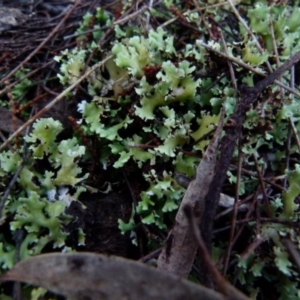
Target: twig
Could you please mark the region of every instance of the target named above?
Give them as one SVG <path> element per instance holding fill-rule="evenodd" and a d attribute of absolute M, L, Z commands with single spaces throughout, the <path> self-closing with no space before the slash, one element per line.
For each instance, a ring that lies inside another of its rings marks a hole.
<path fill-rule="evenodd" d="M 227 63 L 228 63 L 231 79 L 235 94 L 236 98 L 237 96 L 237 82 L 235 76 L 234 70 L 233 67 L 232 62 L 228 60 Z M 228 55 L 227 46 L 225 41 L 224 36 L 222 31 L 220 31 L 221 38 L 222 44 L 224 48 L 226 54 Z"/>
<path fill-rule="evenodd" d="M 5 77 L 1 79 L 0 84 L 7 80 L 12 76 L 23 66 L 36 54 L 40 51 L 47 42 L 57 33 L 59 29 L 65 22 L 69 17 L 75 8 L 81 1 L 82 0 L 77 0 L 75 3 L 69 10 L 64 17 L 57 25 L 52 31 L 43 41 L 32 53 L 27 56 L 25 60 L 24 60 L 8 74 Z"/>
<path fill-rule="evenodd" d="M 144 5 L 142 8 L 127 16 L 120 19 L 119 19 L 112 24 L 106 31 L 98 42 L 97 44 L 102 48 L 104 43 L 105 43 L 106 38 L 112 33 L 115 27 L 116 26 L 120 24 L 124 23 L 129 20 L 144 12 L 147 8 L 148 10 L 148 6 Z M 82 71 L 82 75 L 86 71 L 87 67 L 91 61 L 95 53 L 96 49 L 94 49 L 90 54 L 87 60 L 86 59 L 85 65 Z"/>
<path fill-rule="evenodd" d="M 0 219 L 2 218 L 3 212 L 4 207 L 7 199 L 11 190 L 18 178 L 21 172 L 26 164 L 29 157 L 29 156 L 27 153 L 26 156 L 25 155 L 21 164 L 18 168 L 12 179 L 8 185 L 6 189 L 0 202 Z"/>
<path fill-rule="evenodd" d="M 23 105 L 20 106 L 17 110 L 17 114 L 19 114 L 19 113 L 27 108 L 33 104 L 40 101 L 40 100 L 44 98 L 49 94 L 47 93 L 43 93 L 45 94 L 41 94 L 37 96 Z"/>
<path fill-rule="evenodd" d="M 271 35 L 273 46 L 274 52 L 275 54 L 277 67 L 281 66 L 280 65 L 280 61 L 278 52 L 277 47 L 275 35 L 274 30 L 273 22 L 271 14 L 270 13 L 270 17 L 269 22 Z M 284 93 L 282 88 L 280 88 L 280 92 L 282 101 L 284 100 Z M 282 80 L 282 76 L 280 76 L 280 81 Z"/>
<path fill-rule="evenodd" d="M 111 27 L 109 26 L 103 26 L 99 28 L 90 29 L 88 30 L 75 33 L 65 36 L 62 38 L 65 40 L 77 37 L 82 35 L 86 35 L 87 34 L 96 32 L 106 30 Z"/>
<path fill-rule="evenodd" d="M 126 173 L 124 169 L 123 170 L 123 176 L 124 178 L 130 193 L 132 199 L 134 212 L 137 217 L 142 230 L 142 233 L 146 236 L 151 236 L 149 229 L 148 229 L 142 221 L 142 217 L 138 214 L 136 214 L 136 210 L 138 203 L 137 198 L 136 200 L 135 194 L 133 190 L 130 182 Z M 145 251 L 145 247 L 142 236 L 136 232 L 137 239 L 138 245 L 141 255 L 144 255 Z M 159 255 L 161 251 L 160 251 L 158 255 Z"/>
<path fill-rule="evenodd" d="M 265 186 L 262 175 L 259 169 L 258 162 L 256 156 L 257 155 L 253 155 L 253 157 L 257 173 L 257 174 L 259 180 L 263 195 L 264 200 L 266 207 L 266 211 L 268 216 L 271 217 L 271 210 L 269 201 L 268 196 L 266 192 Z"/>
<path fill-rule="evenodd" d="M 202 135 L 202 136 L 192 143 L 191 142 L 191 146 L 197 145 L 197 144 L 203 140 L 208 139 L 206 138 L 210 138 L 208 137 L 215 132 L 216 128 L 211 129 L 209 132 L 208 132 Z"/>
<path fill-rule="evenodd" d="M 150 28 L 150 18 L 151 14 L 149 13 L 146 18 L 146 24 L 147 28 Z M 148 8 L 151 9 L 152 9 L 153 5 L 153 0 L 149 0 L 149 3 Z"/>
<path fill-rule="evenodd" d="M 294 124 L 294 123 L 291 118 L 290 116 L 288 119 L 295 139 L 299 154 L 300 152 L 300 143 L 297 131 L 297 129 Z"/>
<path fill-rule="evenodd" d="M 20 255 L 21 247 L 23 240 L 25 231 L 23 230 L 25 229 L 18 229 L 15 234 L 15 264 L 19 262 L 20 260 Z M 23 299 L 22 295 L 21 284 L 20 282 L 14 282 L 13 287 L 13 299 L 16 300 L 21 300 Z"/>
<path fill-rule="evenodd" d="M 263 178 L 263 181 L 267 183 L 275 188 L 280 190 L 281 191 L 285 191 L 285 188 L 275 183 L 269 179 L 267 178 Z M 257 174 L 254 172 L 247 170 L 244 168 L 241 169 L 242 173 L 243 173 L 247 175 L 252 176 L 256 178 L 257 178 Z M 276 177 L 277 180 L 282 179 L 284 179 L 288 176 L 285 175 L 280 176 Z M 231 168 L 238 168 L 234 165 L 230 165 Z"/>
<path fill-rule="evenodd" d="M 203 216 L 201 227 L 203 230 L 203 237 L 210 252 L 211 249 L 212 233 L 214 217 L 219 200 L 221 189 L 226 178 L 226 175 L 231 163 L 231 159 L 236 145 L 237 138 L 242 128 L 242 125 L 246 117 L 246 113 L 252 104 L 256 101 L 258 96 L 267 86 L 271 84 L 282 74 L 300 60 L 300 50 L 286 62 L 267 77 L 259 82 L 253 87 L 242 86 L 240 90 L 241 94 L 241 100 L 238 104 L 236 110 L 230 118 L 232 126 L 225 126 L 225 131 L 226 133 L 222 140 L 220 148 L 220 157 L 216 165 L 214 178 L 206 197 L 205 208 L 205 212 Z"/>
<path fill-rule="evenodd" d="M 140 261 L 144 263 L 145 263 L 150 260 L 152 259 L 156 259 L 160 254 L 162 250 L 162 247 L 158 248 L 160 249 L 157 249 L 154 251 L 140 258 L 138 261 Z"/>
<path fill-rule="evenodd" d="M 254 206 L 257 202 L 257 198 L 258 190 L 256 190 L 256 193 L 254 195 L 253 200 L 246 215 L 246 218 L 250 218 L 249 217 L 253 210 Z M 243 225 L 239 229 L 236 234 L 233 240 L 232 241 L 232 247 L 234 246 L 238 238 L 239 238 L 243 231 L 246 225 L 246 223 L 242 223 Z M 236 225 L 239 224 L 239 221 L 236 221 L 235 223 Z M 223 257 L 219 260 L 222 261 L 223 261 Z"/>
<path fill-rule="evenodd" d="M 219 291 L 226 295 L 227 294 L 226 287 L 226 282 L 225 280 L 219 272 L 215 265 L 212 263 L 210 255 L 206 248 L 205 244 L 201 236 L 200 230 L 198 225 L 194 216 L 194 213 L 191 206 L 187 204 L 183 209 L 186 216 L 189 222 L 190 226 L 198 245 L 198 250 L 200 255 L 207 266 L 213 279 L 217 285 Z"/>
<path fill-rule="evenodd" d="M 285 169 L 288 170 L 289 170 L 290 164 L 289 165 L 290 159 L 291 140 L 291 126 L 289 123 L 288 129 L 288 133 L 286 145 L 286 153 L 285 158 L 286 164 Z M 290 73 L 290 85 L 294 90 L 295 84 L 295 66 L 292 66 Z M 283 185 L 285 189 L 287 186 L 287 181 L 288 183 L 287 177 L 285 177 Z M 294 102 L 294 96 L 292 93 L 292 99 Z"/>
<path fill-rule="evenodd" d="M 7 95 L 9 99 L 10 106 L 12 117 L 12 127 L 13 131 L 16 131 L 18 127 L 18 122 L 16 114 L 17 107 L 17 103 L 14 101 L 12 93 L 10 87 L 7 86 L 9 86 L 9 82 L 8 81 L 4 81 L 4 83 L 6 87 L 7 91 Z M 17 136 L 16 139 L 16 149 L 20 148 L 19 147 L 20 142 L 19 140 L 19 136 Z"/>
<path fill-rule="evenodd" d="M 188 220 L 195 239 L 198 245 L 198 250 L 203 262 L 205 262 L 213 281 L 215 282 L 219 291 L 227 297 L 231 299 L 242 300 L 249 299 L 234 287 L 228 283 L 225 279 L 220 273 L 212 261 L 212 260 L 203 240 L 201 236 L 200 230 L 195 217 L 193 209 L 190 205 L 186 205 L 183 209 L 186 216 Z M 209 276 L 209 274 L 206 275 Z"/>
<path fill-rule="evenodd" d="M 231 206 L 231 207 L 228 208 L 219 213 L 215 216 L 215 220 L 216 220 L 229 213 L 235 208 Z M 245 199 L 239 201 L 238 206 L 239 207 L 250 201 L 252 199 L 253 199 L 254 194 L 252 194 L 248 195 Z M 247 203 L 247 210 L 249 205 Z"/>
<path fill-rule="evenodd" d="M 198 8 L 184 12 L 183 15 L 187 15 L 194 12 L 204 11 L 205 10 L 219 7 L 227 4 L 227 2 L 225 1 L 223 2 L 211 5 L 207 5 L 204 7 Z M 160 27 L 165 27 L 175 22 L 178 18 L 179 17 L 173 17 L 175 18 L 167 19 L 169 20 L 160 25 Z"/>
<path fill-rule="evenodd" d="M 148 9 L 148 6 L 145 5 L 143 6 L 138 10 L 131 14 L 125 17 L 120 19 L 113 23 L 113 27 L 114 26 L 124 23 L 133 18 L 134 18 L 143 12 Z"/>
<path fill-rule="evenodd" d="M 175 225 L 169 233 L 162 251 L 159 257 L 157 264 L 158 269 L 169 274 L 175 274 L 181 277 L 187 277 L 190 272 L 197 250 L 198 245 L 190 229 L 189 223 L 183 210 L 186 204 L 192 206 L 195 211 L 198 224 L 200 224 L 205 207 L 205 197 L 209 189 L 211 182 L 214 177 L 215 164 L 217 159 L 218 147 L 222 133 L 225 110 L 224 106 L 222 107 L 220 120 L 214 136 L 209 143 L 204 155 L 196 170 L 195 177 L 188 186 L 176 215 L 175 220 Z"/>
<path fill-rule="evenodd" d="M 240 256 L 240 258 L 237 257 L 232 260 L 230 264 L 231 266 L 233 265 L 237 265 L 237 263 L 241 260 L 239 259 L 244 259 L 246 260 L 249 255 L 263 242 L 266 240 L 258 236 L 253 242 L 252 242 Z M 235 286 L 236 283 L 236 279 L 237 281 L 238 272 L 233 279 L 232 281 Z"/>
<path fill-rule="evenodd" d="M 296 246 L 295 245 L 291 240 L 285 239 L 283 240 L 282 241 L 283 245 L 284 245 L 289 253 L 292 257 L 300 273 L 300 253 Z"/>
<path fill-rule="evenodd" d="M 262 54 L 264 51 L 260 45 L 260 44 L 253 33 L 250 29 L 246 23 L 240 15 L 236 8 L 235 7 L 232 1 L 233 0 L 227 0 L 229 3 L 233 12 L 237 18 L 246 30 L 251 37 L 255 43 L 260 53 Z M 267 61 L 266 63 L 269 71 L 270 73 L 272 72 L 272 68 L 269 62 Z"/>
<path fill-rule="evenodd" d="M 14 87 L 15 85 L 19 83 L 25 79 L 30 77 L 39 71 L 49 66 L 55 62 L 51 60 L 51 61 L 48 62 L 43 64 L 43 65 L 38 68 L 35 69 L 25 75 L 21 78 L 10 84 L 4 88 L 5 89 L 0 90 L 0 96 L 6 92 L 9 87 L 10 89 Z"/>
<path fill-rule="evenodd" d="M 276 189 L 277 189 L 280 191 L 285 191 L 286 189 L 282 186 L 278 184 L 267 178 L 262 178 L 263 181 Z M 252 177 L 257 178 L 257 173 L 244 169 L 246 168 L 241 168 L 241 171 L 242 173 Z M 179 150 L 183 153 L 188 156 L 199 157 L 200 157 L 199 155 L 193 152 L 189 152 L 184 150 Z M 285 175 L 278 176 L 272 180 L 286 180 L 287 176 L 284 174 Z M 237 166 L 231 164 L 230 167 L 231 168 L 237 169 Z"/>
<path fill-rule="evenodd" d="M 294 221 L 284 220 L 272 218 L 260 218 L 259 222 L 260 221 L 262 223 L 269 223 L 282 224 L 284 225 L 298 228 L 299 226 L 299 225 L 298 221 Z M 243 224 L 251 222 L 256 223 L 258 219 L 254 218 L 250 218 L 246 217 L 245 219 L 236 221 L 236 225 L 241 224 Z M 215 234 L 222 232 L 231 228 L 231 225 L 229 225 L 218 229 L 216 229 L 212 232 Z"/>
<path fill-rule="evenodd" d="M 256 238 L 247 248 L 241 255 L 240 258 L 243 259 L 247 259 L 252 252 L 263 242 L 267 239 L 261 236 L 259 234 Z"/>
<path fill-rule="evenodd" d="M 258 75 L 265 77 L 269 76 L 268 75 L 256 70 L 256 69 L 249 65 L 236 58 L 229 56 L 226 54 L 222 52 L 217 50 L 203 42 L 200 42 L 200 45 L 208 50 L 213 52 L 220 56 L 221 56 L 244 68 Z M 288 91 L 297 96 L 300 97 L 300 93 L 289 87 L 283 84 L 279 81 L 277 80 L 273 80 L 272 83 L 274 82 L 274 83 Z M 297 53 L 294 55 L 295 56 Z M 282 71 L 281 74 L 283 73 Z M 278 77 L 277 75 L 276 78 Z"/>
<path fill-rule="evenodd" d="M 214 40 L 214 37 L 211 31 L 211 27 L 207 22 L 204 15 L 203 15 L 201 7 L 200 7 L 198 2 L 197 0 L 193 0 L 193 2 L 197 10 L 204 25 L 208 32 L 211 39 Z"/>
<path fill-rule="evenodd" d="M 191 29 L 196 32 L 202 34 L 202 31 L 192 25 L 186 20 L 185 15 L 180 12 L 179 11 L 175 6 L 170 6 L 170 10 L 173 14 L 177 16 L 177 20 L 181 23 L 181 25 Z"/>
<path fill-rule="evenodd" d="M 233 246 L 233 240 L 236 227 L 236 222 L 238 209 L 238 205 L 240 184 L 241 175 L 242 159 L 241 142 L 239 136 L 238 159 L 237 178 L 235 196 L 235 202 L 234 204 L 232 218 L 231 223 L 231 227 L 229 241 L 225 256 L 224 263 L 223 275 L 225 275 L 227 271 L 230 254 Z"/>
<path fill-rule="evenodd" d="M 285 169 L 288 170 L 289 170 L 290 166 L 290 158 L 291 140 L 291 126 L 289 121 L 288 127 L 288 131 L 286 143 L 285 160 Z M 285 190 L 287 187 L 288 179 L 287 175 L 284 179 L 283 186 Z"/>

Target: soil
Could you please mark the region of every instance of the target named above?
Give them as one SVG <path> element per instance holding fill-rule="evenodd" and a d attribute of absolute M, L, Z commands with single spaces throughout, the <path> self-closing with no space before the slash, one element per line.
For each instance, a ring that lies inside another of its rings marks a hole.
<path fill-rule="evenodd" d="M 138 253 L 136 247 L 133 246 L 129 234 L 122 235 L 118 226 L 118 219 L 126 220 L 130 217 L 131 207 L 131 200 L 114 192 L 112 192 L 107 195 L 99 193 L 95 194 L 86 193 L 82 194 L 79 201 L 73 201 L 66 211 L 66 213 L 74 217 L 74 221 L 69 224 L 66 229 L 70 234 L 66 242 L 66 245 L 80 251 L 84 251 L 109 254 L 110 255 L 116 255 L 135 259 Z M 85 234 L 85 246 L 78 246 L 78 228 L 81 228 Z"/>

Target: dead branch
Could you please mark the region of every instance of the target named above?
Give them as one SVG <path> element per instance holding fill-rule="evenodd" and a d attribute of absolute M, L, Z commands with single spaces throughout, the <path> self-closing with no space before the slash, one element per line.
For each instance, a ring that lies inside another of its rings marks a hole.
<path fill-rule="evenodd" d="M 217 152 L 222 131 L 224 115 L 224 110 L 222 110 L 220 121 L 214 136 L 209 145 L 202 160 L 197 169 L 195 179 L 190 183 L 182 201 L 176 216 L 174 228 L 170 232 L 158 260 L 158 269 L 167 273 L 177 275 L 181 277 L 186 278 L 190 272 L 198 246 L 193 233 L 190 229 L 189 222 L 184 212 L 184 208 L 186 205 L 190 205 L 194 211 L 197 223 L 199 224 L 204 210 L 204 200 L 214 175 L 214 170 L 217 157 Z"/>
<path fill-rule="evenodd" d="M 216 164 L 215 173 L 214 177 L 210 185 L 209 191 L 205 199 L 205 208 L 203 216 L 201 220 L 201 229 L 205 243 L 209 251 L 211 251 L 212 245 L 212 235 L 214 219 L 220 196 L 220 193 L 228 171 L 236 144 L 237 139 L 242 129 L 242 125 L 246 117 L 246 113 L 252 104 L 256 101 L 259 94 L 269 85 L 273 83 L 276 79 L 300 60 L 300 52 L 295 53 L 289 60 L 264 79 L 257 83 L 254 87 L 242 86 L 240 88 L 241 99 L 238 104 L 236 110 L 230 118 L 231 126 L 227 126 L 225 129 L 225 135 L 222 139 L 220 147 L 220 156 Z M 204 275 L 207 271 L 203 264 L 204 269 L 201 273 Z M 210 287 L 212 283 L 205 282 Z"/>

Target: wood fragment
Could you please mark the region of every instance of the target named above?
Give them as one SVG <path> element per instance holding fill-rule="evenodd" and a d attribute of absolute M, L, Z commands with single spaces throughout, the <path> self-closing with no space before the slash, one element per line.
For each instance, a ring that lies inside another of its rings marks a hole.
<path fill-rule="evenodd" d="M 224 114 L 224 109 L 222 109 L 220 121 L 213 138 L 210 142 L 204 156 L 197 169 L 195 178 L 191 182 L 188 187 L 177 213 L 174 226 L 168 236 L 158 260 L 158 269 L 169 274 L 173 274 L 185 278 L 187 277 L 191 269 L 197 249 L 197 243 L 190 228 L 189 222 L 184 212 L 184 208 L 186 205 L 190 205 L 195 214 L 196 222 L 200 223 L 204 209 L 204 201 L 210 185 L 215 173 L 214 173 L 218 147 L 221 136 L 223 126 Z"/>

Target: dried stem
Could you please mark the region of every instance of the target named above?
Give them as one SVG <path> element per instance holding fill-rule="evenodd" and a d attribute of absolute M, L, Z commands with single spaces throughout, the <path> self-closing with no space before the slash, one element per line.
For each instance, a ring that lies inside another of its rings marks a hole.
<path fill-rule="evenodd" d="M 240 137 L 239 138 L 239 145 L 238 162 L 237 175 L 237 179 L 235 195 L 235 202 L 234 204 L 232 218 L 231 223 L 231 227 L 229 241 L 224 261 L 224 267 L 223 274 L 226 274 L 227 271 L 230 254 L 233 246 L 233 240 L 236 227 L 236 223 L 238 208 L 239 195 L 240 183 L 241 175 L 242 159 L 242 155 Z"/>
<path fill-rule="evenodd" d="M 227 54 L 217 50 L 203 42 L 199 43 L 205 48 L 210 51 L 215 53 L 220 56 L 221 56 L 246 69 L 258 75 L 265 77 L 269 76 L 268 75 L 256 70 L 256 69 L 249 65 L 236 58 L 227 55 Z M 277 80 L 273 80 L 272 83 L 274 82 L 274 83 L 283 88 L 289 92 L 299 97 L 300 97 L 300 93 L 289 87 L 283 84 L 279 81 Z M 295 63 L 295 62 L 291 64 L 292 65 L 296 64 Z M 274 77 L 276 78 L 280 75 L 276 76 Z M 282 74 L 283 72 L 279 73 Z M 296 52 L 295 56 L 297 54 Z"/>
<path fill-rule="evenodd" d="M 255 164 L 256 169 L 258 178 L 259 180 L 263 195 L 265 204 L 266 206 L 266 211 L 268 216 L 271 217 L 271 210 L 269 201 L 268 196 L 266 192 L 265 185 L 263 179 L 263 177 L 259 169 L 258 161 L 257 160 L 256 155 L 253 155 L 253 157 Z"/>

